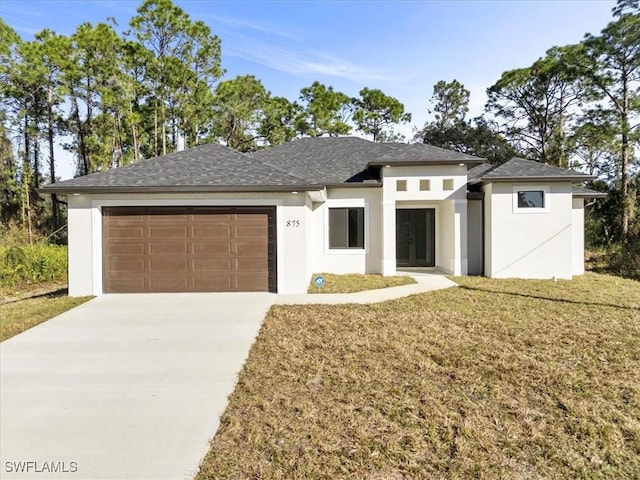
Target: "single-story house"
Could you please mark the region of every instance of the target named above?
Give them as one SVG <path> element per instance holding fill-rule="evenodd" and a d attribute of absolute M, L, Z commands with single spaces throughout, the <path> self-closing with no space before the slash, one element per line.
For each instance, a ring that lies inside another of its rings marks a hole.
<path fill-rule="evenodd" d="M 395 274 L 404 267 L 432 267 L 452 275 L 481 274 L 491 277 L 568 278 L 584 273 L 584 199 L 601 195 L 576 185 L 592 176 L 517 158 L 498 166 L 489 165 L 480 158 L 423 144 L 375 143 L 355 137 L 304 138 L 246 155 L 213 143 L 46 186 L 41 191 L 68 196 L 69 294 L 75 296 L 125 292 L 235 291 L 305 292 L 312 272 Z"/>

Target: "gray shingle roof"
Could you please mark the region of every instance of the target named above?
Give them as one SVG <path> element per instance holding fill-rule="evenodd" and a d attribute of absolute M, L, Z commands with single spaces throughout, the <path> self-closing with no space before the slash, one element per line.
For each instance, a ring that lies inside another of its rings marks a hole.
<path fill-rule="evenodd" d="M 483 175 L 484 175 L 497 166 L 487 163 L 482 163 L 467 170 L 468 183 L 476 183 L 481 181 Z"/>
<path fill-rule="evenodd" d="M 597 191 L 583 187 L 577 186 L 572 186 L 572 196 L 579 198 L 605 198 L 608 194 L 604 192 Z"/>
<path fill-rule="evenodd" d="M 485 159 L 447 149 L 437 147 L 422 143 L 405 144 L 399 143 L 385 143 L 384 146 L 389 146 L 391 150 L 373 162 L 373 164 L 400 164 L 426 162 L 443 163 L 481 163 Z"/>
<path fill-rule="evenodd" d="M 364 177 L 363 173 L 370 162 L 384 155 L 393 151 L 389 146 L 354 137 L 316 137 L 297 139 L 285 144 L 258 151 L 250 154 L 251 157 L 263 163 L 288 174 L 301 177 L 312 183 L 332 185 L 346 182 L 361 181 Z"/>
<path fill-rule="evenodd" d="M 464 163 L 471 164 L 481 162 L 479 158 L 423 144 L 384 144 L 353 137 L 301 138 L 288 143 L 249 154 L 243 154 L 218 144 L 208 144 L 129 165 L 49 185 L 41 189 L 46 193 L 63 193 L 145 191 L 233 191 L 312 190 L 321 186 L 361 182 L 376 175 L 371 172 L 370 166 L 391 164 L 395 165 Z M 518 158 L 514 158 L 499 166 L 482 163 L 468 170 L 469 183 L 493 181 L 522 180 L 526 181 L 547 180 L 581 181 L 592 177 L 587 175 Z"/>
<path fill-rule="evenodd" d="M 75 191 L 107 189 L 111 190 L 160 189 L 175 190 L 204 191 L 215 190 L 219 188 L 242 187 L 250 188 L 277 186 L 304 186 L 309 184 L 304 179 L 284 173 L 236 151 L 217 144 L 207 144 L 183 151 L 149 159 L 136 163 L 64 181 L 44 187 L 42 191 Z"/>
<path fill-rule="evenodd" d="M 578 181 L 588 180 L 595 177 L 590 175 L 570 170 L 547 165 L 538 162 L 515 157 L 508 161 L 484 173 L 481 178 L 484 181 L 534 180 L 555 180 Z"/>

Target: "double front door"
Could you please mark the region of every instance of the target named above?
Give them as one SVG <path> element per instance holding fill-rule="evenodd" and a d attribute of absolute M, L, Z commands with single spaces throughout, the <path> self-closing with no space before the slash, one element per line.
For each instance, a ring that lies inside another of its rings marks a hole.
<path fill-rule="evenodd" d="M 424 208 L 420 209 L 396 209 L 396 258 L 398 267 L 431 267 L 435 266 L 435 209 L 429 208 Z"/>

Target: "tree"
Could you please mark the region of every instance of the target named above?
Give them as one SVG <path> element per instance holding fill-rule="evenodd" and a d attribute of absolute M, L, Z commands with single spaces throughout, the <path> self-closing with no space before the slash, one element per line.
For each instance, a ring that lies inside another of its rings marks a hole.
<path fill-rule="evenodd" d="M 434 93 L 430 101 L 432 105 L 431 113 L 435 113 L 435 120 L 428 123 L 415 135 L 414 140 L 420 141 L 427 144 L 485 158 L 491 163 L 502 163 L 520 153 L 497 131 L 496 125 L 485 120 L 482 116 L 469 121 L 465 119 L 471 94 L 457 79 L 451 82 L 439 81 L 433 88 Z"/>
<path fill-rule="evenodd" d="M 341 92 L 335 92 L 332 86 L 327 87 L 316 80 L 310 87 L 306 87 L 302 89 L 300 98 L 304 103 L 304 112 L 298 121 L 298 129 L 304 134 L 315 137 L 327 134 L 331 136 L 345 135 L 349 133 L 351 129 L 348 123 L 352 108 L 351 100 L 348 96 Z"/>
<path fill-rule="evenodd" d="M 383 141 L 386 136 L 385 128 L 398 123 L 406 123 L 411 121 L 411 114 L 404 111 L 404 105 L 394 97 L 388 96 L 378 89 L 370 89 L 365 87 L 359 92 L 360 98 L 353 98 L 352 103 L 355 109 L 353 117 L 357 130 L 365 134 L 373 136 L 373 142 Z"/>
<path fill-rule="evenodd" d="M 267 145 L 279 145 L 292 140 L 299 134 L 296 128 L 296 121 L 302 113 L 302 108 L 298 104 L 283 97 L 268 97 L 263 107 L 263 115 L 258 128 L 258 133 Z"/>
<path fill-rule="evenodd" d="M 639 139 L 638 118 L 640 114 L 640 96 L 635 85 L 640 81 L 640 13 L 625 13 L 624 7 L 617 10 L 618 18 L 606 26 L 599 36 L 587 35 L 583 42 L 585 57 L 581 65 L 581 72 L 600 95 L 603 103 L 602 108 L 612 113 L 615 117 L 615 128 L 620 138 L 619 151 L 621 202 L 621 235 L 624 243 L 628 243 L 629 239 L 630 224 L 632 220 L 633 201 L 629 186 L 629 167 L 633 160 L 633 143 Z M 632 2 L 619 2 L 617 6 L 621 7 Z"/>
<path fill-rule="evenodd" d="M 593 110 L 585 113 L 579 120 L 573 134 L 569 139 L 573 156 L 572 167 L 581 169 L 592 175 L 610 180 L 614 179 L 619 176 L 617 157 L 616 153 L 619 149 L 619 142 L 616 138 L 616 129 L 609 113 L 601 110 Z"/>
<path fill-rule="evenodd" d="M 268 95 L 260 80 L 250 74 L 221 82 L 215 90 L 212 129 L 213 138 L 222 140 L 230 148 L 245 152 L 255 150 L 257 146 L 256 141 L 261 135 L 257 132 Z"/>
<path fill-rule="evenodd" d="M 211 33 L 210 29 L 201 21 L 192 22 L 186 12 L 168 0 L 145 0 L 137 10 L 138 14 L 130 20 L 131 34 L 148 52 L 145 69 L 146 76 L 145 80 L 152 95 L 151 101 L 154 123 L 153 139 L 155 155 L 167 153 L 167 141 L 170 140 L 173 149 L 177 149 L 177 137 L 184 134 L 190 142 L 196 143 L 200 126 L 205 120 L 204 115 L 210 110 L 210 89 L 223 73 L 220 61 L 221 52 L 219 38 Z M 167 129 L 170 133 L 169 139 Z"/>
<path fill-rule="evenodd" d="M 446 82 L 442 79 L 433 86 L 433 94 L 430 101 L 433 105 L 433 110 L 428 111 L 435 116 L 434 126 L 441 128 L 445 128 L 453 126 L 460 122 L 464 122 L 466 114 L 468 113 L 469 107 L 470 92 L 460 83 L 455 79 L 451 82 Z"/>
<path fill-rule="evenodd" d="M 539 59 L 530 67 L 516 69 L 504 72 L 499 81 L 487 90 L 488 99 L 485 110 L 502 121 L 501 128 L 503 133 L 530 157 L 541 162 L 567 168 L 569 153 L 566 148 L 567 125 L 572 115 L 572 108 L 585 100 L 585 90 L 574 68 L 567 67 L 574 63 L 573 59 L 577 54 L 577 47 L 555 47 L 549 50 L 544 58 Z"/>

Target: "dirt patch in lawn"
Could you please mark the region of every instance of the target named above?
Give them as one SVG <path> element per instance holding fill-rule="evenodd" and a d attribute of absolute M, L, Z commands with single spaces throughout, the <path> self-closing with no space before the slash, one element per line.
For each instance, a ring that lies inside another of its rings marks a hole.
<path fill-rule="evenodd" d="M 272 309 L 249 356 L 197 479 L 244 478 L 276 479 L 303 478 L 421 479 L 426 478 L 637 478 L 640 467 L 640 283 L 592 273 L 571 282 L 504 280 L 465 277 L 455 279 L 462 287 L 432 292 L 374 305 L 312 306 L 277 306 Z"/>
<path fill-rule="evenodd" d="M 323 273 L 313 275 L 308 288 L 308 293 L 352 293 L 411 284 L 416 284 L 415 280 L 408 276 L 384 276 L 377 274 L 348 274 L 340 275 Z M 324 286 L 320 288 L 314 284 L 314 280 L 319 274 L 324 278 L 325 282 Z"/>

